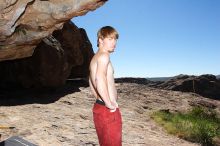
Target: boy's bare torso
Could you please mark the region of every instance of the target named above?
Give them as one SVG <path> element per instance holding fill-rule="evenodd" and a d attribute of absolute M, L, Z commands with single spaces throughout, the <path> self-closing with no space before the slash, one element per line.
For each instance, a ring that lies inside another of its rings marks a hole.
<path fill-rule="evenodd" d="M 89 79 L 90 81 L 90 85 L 93 95 L 97 98 L 95 99 L 100 99 L 100 93 L 98 93 L 97 86 L 97 82 L 96 82 L 99 77 L 100 76 L 97 76 L 98 69 L 101 69 L 97 67 L 98 65 L 98 60 L 101 55 L 103 55 L 102 53 L 98 52 L 93 58 L 91 61 L 90 66 L 90 75 Z M 106 67 L 107 68 L 106 75 L 106 81 L 108 91 L 107 91 L 111 102 L 116 103 L 117 93 L 114 80 L 114 72 L 112 64 L 111 63 L 109 59 L 109 62 Z M 107 56 L 109 57 L 109 53 Z"/>

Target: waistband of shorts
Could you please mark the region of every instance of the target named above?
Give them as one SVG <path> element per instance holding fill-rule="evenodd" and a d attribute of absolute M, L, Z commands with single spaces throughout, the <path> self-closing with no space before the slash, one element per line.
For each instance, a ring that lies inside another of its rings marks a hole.
<path fill-rule="evenodd" d="M 97 98 L 95 103 L 105 106 L 105 104 L 102 100 L 98 99 Z"/>

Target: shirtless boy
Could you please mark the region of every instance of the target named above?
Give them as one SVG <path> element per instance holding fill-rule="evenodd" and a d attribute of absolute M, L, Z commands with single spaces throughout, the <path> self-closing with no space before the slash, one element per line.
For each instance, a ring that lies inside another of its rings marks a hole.
<path fill-rule="evenodd" d="M 90 71 L 89 82 L 92 92 L 96 99 L 96 103 L 94 104 L 93 111 L 93 118 L 95 126 L 99 141 L 100 146 L 122 146 L 122 125 L 121 114 L 117 102 L 117 91 L 115 86 L 114 77 L 114 72 L 113 67 L 110 61 L 110 53 L 114 52 L 114 51 L 118 37 L 119 36 L 117 32 L 112 26 L 106 26 L 101 28 L 98 32 L 97 37 L 98 38 L 97 42 L 98 50 L 92 59 L 90 63 Z"/>

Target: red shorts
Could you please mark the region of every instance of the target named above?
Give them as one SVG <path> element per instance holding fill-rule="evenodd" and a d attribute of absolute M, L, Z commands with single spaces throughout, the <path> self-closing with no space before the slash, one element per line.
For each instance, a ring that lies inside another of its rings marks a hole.
<path fill-rule="evenodd" d="M 122 146 L 122 123 L 121 114 L 119 108 L 117 108 L 115 112 L 110 112 L 110 111 L 106 106 L 96 103 L 95 102 L 93 109 L 93 118 L 97 134 L 99 141 L 100 146 Z"/>

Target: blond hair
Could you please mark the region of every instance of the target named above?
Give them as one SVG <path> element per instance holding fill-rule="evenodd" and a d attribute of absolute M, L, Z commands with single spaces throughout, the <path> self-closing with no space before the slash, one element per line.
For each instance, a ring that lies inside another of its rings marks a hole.
<path fill-rule="evenodd" d="M 98 32 L 97 35 L 97 47 L 99 47 L 99 39 L 103 39 L 108 37 L 112 37 L 116 39 L 120 38 L 119 37 L 119 35 L 115 28 L 114 28 L 110 26 L 106 26 L 102 27 Z"/>

